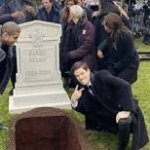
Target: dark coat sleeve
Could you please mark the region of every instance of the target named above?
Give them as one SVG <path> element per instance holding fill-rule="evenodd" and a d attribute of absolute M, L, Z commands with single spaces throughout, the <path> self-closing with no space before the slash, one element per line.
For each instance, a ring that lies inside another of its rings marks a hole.
<path fill-rule="evenodd" d="M 4 3 L 0 8 L 0 24 L 3 24 L 8 21 L 12 21 L 14 19 L 11 17 L 11 13 L 10 15 L 8 8 Z"/>
<path fill-rule="evenodd" d="M 107 47 L 107 40 L 105 38 L 98 46 L 97 50 L 101 50 L 103 53 L 104 49 L 108 48 Z"/>
<path fill-rule="evenodd" d="M 4 94 L 3 93 L 7 85 L 12 74 L 12 69 L 13 61 L 12 60 L 14 56 L 13 57 L 12 48 L 11 46 L 9 49 L 9 52 L 7 53 L 6 62 L 5 60 L 6 65 L 5 70 L 4 70 L 2 75 L 1 73 L 0 84 L 0 94 Z M 1 67 L 3 67 L 1 63 L 0 66 Z"/>
<path fill-rule="evenodd" d="M 39 9 L 38 7 L 37 14 L 37 19 L 40 20 L 44 20 L 46 19 L 42 19 L 42 7 L 40 7 Z"/>
<path fill-rule="evenodd" d="M 114 110 L 118 107 L 123 110 L 130 111 L 134 112 L 135 110 L 135 104 L 134 104 L 132 92 L 131 87 L 129 83 L 119 78 L 112 75 L 112 74 L 105 70 L 104 70 L 97 72 L 94 78 L 94 87 L 95 85 L 97 90 L 96 93 L 102 93 L 101 95 L 102 98 L 101 103 L 103 103 L 103 105 L 112 110 Z M 110 107 L 110 102 L 113 105 L 111 106 Z"/>

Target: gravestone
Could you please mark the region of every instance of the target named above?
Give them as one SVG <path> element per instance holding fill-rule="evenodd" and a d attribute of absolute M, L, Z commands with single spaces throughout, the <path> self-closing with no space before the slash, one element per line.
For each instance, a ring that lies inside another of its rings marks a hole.
<path fill-rule="evenodd" d="M 59 69 L 59 43 L 61 32 L 61 28 L 59 24 L 50 23 L 41 21 L 34 21 L 26 23 L 20 25 L 21 29 L 21 34 L 16 44 L 17 56 L 17 68 L 16 81 L 15 88 L 13 92 L 13 96 L 10 96 L 9 101 L 9 111 L 12 113 L 18 113 L 23 112 L 30 109 L 38 107 L 53 107 L 66 109 L 64 108 L 70 108 L 70 101 L 68 96 L 63 87 L 63 84 L 61 79 L 61 75 Z"/>

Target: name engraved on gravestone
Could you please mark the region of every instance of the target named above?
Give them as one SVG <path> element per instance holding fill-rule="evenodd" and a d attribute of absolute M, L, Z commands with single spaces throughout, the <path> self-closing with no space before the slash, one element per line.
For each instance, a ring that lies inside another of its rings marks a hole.
<path fill-rule="evenodd" d="M 28 82 L 31 81 L 44 81 L 49 80 L 51 79 L 53 75 L 52 76 L 52 71 L 54 67 L 54 63 L 52 63 L 53 58 L 54 54 L 50 52 L 53 47 L 50 48 L 38 48 L 28 49 L 27 52 L 26 62 L 24 66 L 25 67 L 24 72 L 24 81 Z M 50 58 L 52 59 L 49 59 Z"/>
<path fill-rule="evenodd" d="M 38 81 L 36 80 L 40 81 L 41 79 L 41 82 L 44 78 L 44 80 L 48 78 L 46 77 L 50 77 L 49 76 L 52 72 L 49 70 L 46 70 L 42 71 L 27 71 L 25 72 L 25 76 L 27 76 L 27 78 L 25 78 L 27 82 L 28 81 Z"/>
<path fill-rule="evenodd" d="M 30 51 L 29 52 L 28 56 L 29 56 L 28 62 L 31 63 L 42 63 L 46 62 L 47 57 L 46 56 L 46 51 L 45 51 L 42 49 L 34 49 Z"/>

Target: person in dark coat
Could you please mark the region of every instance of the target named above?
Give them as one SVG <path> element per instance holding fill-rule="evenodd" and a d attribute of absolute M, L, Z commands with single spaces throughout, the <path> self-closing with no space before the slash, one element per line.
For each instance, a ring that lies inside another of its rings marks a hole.
<path fill-rule="evenodd" d="M 36 17 L 36 12 L 34 8 L 33 9 L 33 4 L 31 0 L 5 0 L 5 1 L 1 7 L 0 8 L 0 24 L 3 24 L 7 22 L 8 21 L 16 21 L 14 22 L 21 24 L 19 23 L 23 23 L 34 20 Z M 16 50 L 14 45 L 12 48 L 12 52 L 14 57 L 13 60 L 13 65 L 14 63 L 13 67 L 12 80 L 13 88 L 16 80 L 15 76 L 17 71 L 16 56 Z"/>
<path fill-rule="evenodd" d="M 84 11 L 82 7 L 78 5 L 72 5 L 70 9 L 70 18 L 71 22 L 69 26 L 69 30 L 67 35 L 66 36 L 64 46 L 62 50 L 64 50 L 64 52 L 61 52 L 61 58 L 60 58 L 63 63 L 61 64 L 65 67 L 68 66 L 67 70 L 64 71 L 70 71 L 71 67 L 73 63 L 79 60 L 85 61 L 90 67 L 93 71 L 94 70 L 96 66 L 95 62 L 96 54 L 94 42 L 95 31 L 94 27 L 92 23 L 88 21 L 86 17 L 83 17 L 84 13 Z"/>
<path fill-rule="evenodd" d="M 118 3 L 116 3 L 111 0 L 100 0 L 99 5 L 99 14 L 96 18 L 95 16 L 95 20 L 93 20 L 94 25 L 95 23 L 96 29 L 96 41 L 97 45 L 103 41 L 106 37 L 106 32 L 102 23 L 104 19 L 104 15 L 105 16 L 110 13 L 115 13 L 119 15 L 120 15 L 123 22 L 130 30 L 131 27 L 129 26 L 131 26 L 129 22 L 129 19 L 127 15 L 124 10 L 120 7 L 122 6 L 118 6 Z"/>
<path fill-rule="evenodd" d="M 61 19 L 62 33 L 60 41 L 60 69 L 62 73 L 63 71 L 63 73 L 67 71 L 68 71 L 68 67 L 65 67 L 64 62 L 62 57 L 64 53 L 67 53 L 66 48 L 66 37 L 69 35 L 70 36 L 72 25 L 72 23 L 70 23 L 70 18 L 69 16 L 70 12 L 70 8 L 71 6 L 76 4 L 77 3 L 76 0 L 66 0 L 65 2 L 65 6 L 61 11 Z"/>
<path fill-rule="evenodd" d="M 117 16 L 119 15 L 113 13 L 109 13 L 109 14 L 105 16 L 103 23 L 105 29 L 108 34 L 106 40 L 99 46 L 97 54 L 100 59 L 101 59 L 105 58 L 106 62 L 106 67 L 105 69 L 109 70 L 112 74 L 123 79 L 127 81 L 131 84 L 135 82 L 137 79 L 137 73 L 139 65 L 139 59 L 138 54 L 134 46 L 134 40 L 132 34 L 128 28 L 122 23 L 120 16 Z M 103 54 L 104 52 L 104 56 Z"/>
<path fill-rule="evenodd" d="M 59 10 L 60 12 L 59 6 L 54 2 L 52 1 L 54 0 L 42 0 L 42 5 L 38 10 L 37 15 L 37 19 L 50 22 L 59 23 L 60 23 L 60 15 Z"/>
<path fill-rule="evenodd" d="M 4 52 L 6 56 L 0 63 L 0 94 L 4 94 L 3 93 L 8 83 L 12 73 L 13 67 L 13 59 L 14 55 L 13 50 L 13 45 L 17 40 L 20 34 L 20 27 L 14 22 L 10 21 L 6 23 L 1 27 L 1 48 Z"/>
<path fill-rule="evenodd" d="M 125 12 L 124 12 L 122 8 L 112 1 L 110 0 L 100 0 L 99 5 L 99 11 L 100 11 L 99 15 L 94 18 L 93 17 L 93 22 L 96 28 L 96 32 L 95 41 L 97 49 L 98 50 L 101 45 L 102 41 L 103 43 L 104 41 L 107 37 L 107 33 L 103 25 L 103 21 L 105 16 L 110 13 L 114 13 L 119 15 L 120 17 L 121 15 L 121 19 L 125 25 L 129 28 L 131 28 L 130 26 L 129 19 Z M 105 69 L 106 67 L 107 59 L 106 61 L 105 57 L 103 59 L 99 59 L 97 60 L 98 64 L 97 70 L 98 68 L 98 70 Z"/>
<path fill-rule="evenodd" d="M 62 75 L 65 79 L 66 86 L 70 85 L 68 86 L 70 87 L 74 85 L 72 84 L 70 84 L 70 70 L 72 66 L 73 63 L 79 60 L 85 61 L 90 67 L 93 70 L 95 70 L 96 66 L 96 53 L 94 39 L 95 33 L 95 29 L 92 23 L 89 21 L 87 19 L 84 15 L 84 11 L 82 7 L 78 5 L 74 5 L 70 7 L 70 21 L 68 25 L 67 24 L 67 28 L 65 31 L 66 35 L 62 37 L 63 44 L 61 45 L 60 54 L 60 68 Z"/>
<path fill-rule="evenodd" d="M 131 87 L 129 83 L 119 78 L 112 75 L 109 71 L 105 70 L 98 71 L 92 74 L 87 64 L 83 62 L 76 62 L 73 66 L 71 70 L 76 79 L 78 83 L 71 97 L 72 107 L 77 111 L 81 113 L 85 116 L 86 129 L 111 132 L 113 133 L 117 133 L 118 137 L 118 141 L 117 150 L 125 150 L 127 146 L 130 135 L 132 132 L 132 150 L 137 150 L 141 148 L 149 141 L 145 124 L 143 116 L 137 102 L 133 97 Z"/>
<path fill-rule="evenodd" d="M 92 17 L 93 11 L 88 7 L 84 5 L 84 1 L 82 0 L 77 0 L 77 4 L 81 6 L 84 10 L 84 14 L 86 18 L 87 17 L 88 20 L 91 21 L 92 21 Z"/>
<path fill-rule="evenodd" d="M 13 53 L 13 49 L 12 47 L 13 45 L 17 40 L 20 34 L 20 27 L 14 22 L 8 21 L 10 22 L 5 23 L 4 25 L 0 27 L 0 45 L 0 94 L 4 94 L 3 93 L 11 77 L 13 69 L 13 60 L 14 56 Z M 0 129 L 4 127 L 3 126 L 0 122 Z"/>

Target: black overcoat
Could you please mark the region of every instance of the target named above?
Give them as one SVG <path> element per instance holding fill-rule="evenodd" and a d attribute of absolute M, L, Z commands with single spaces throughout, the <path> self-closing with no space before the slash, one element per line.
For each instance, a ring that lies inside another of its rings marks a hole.
<path fill-rule="evenodd" d="M 110 42 L 110 39 L 108 38 L 105 43 L 105 46 L 103 43 L 102 50 L 105 55 L 105 59 L 106 65 L 105 69 L 109 70 L 112 74 L 123 79 L 127 81 L 131 84 L 137 80 L 137 73 L 139 65 L 139 57 L 134 45 L 134 41 L 132 35 L 128 32 L 129 33 L 124 33 L 119 39 L 113 42 Z"/>
<path fill-rule="evenodd" d="M 90 69 L 94 71 L 96 67 L 96 53 L 94 40 L 95 34 L 95 29 L 92 23 L 90 22 L 85 18 L 81 18 L 77 24 L 71 23 L 70 22 L 65 31 L 66 36 L 62 36 L 63 45 L 62 43 L 61 46 L 60 57 L 61 67 L 61 71 L 70 71 L 71 68 L 73 64 L 77 61 L 83 61 L 87 63 L 90 68 Z M 66 58 L 68 58 L 67 60 L 66 62 Z"/>
<path fill-rule="evenodd" d="M 0 93 L 1 95 L 4 91 L 9 81 L 9 80 L 11 77 L 13 69 L 13 63 L 14 65 L 13 58 L 15 57 L 13 53 L 13 47 L 10 47 L 6 45 L 2 45 L 2 48 L 3 50 L 6 54 L 5 60 L 4 58 L 3 61 L 0 62 Z"/>
<path fill-rule="evenodd" d="M 148 142 L 148 138 L 146 129 L 143 116 L 139 107 L 136 100 L 134 100 L 132 93 L 131 87 L 129 83 L 119 78 L 112 75 L 112 74 L 105 70 L 101 70 L 93 75 L 92 79 L 92 83 L 94 95 L 93 97 L 91 93 L 90 95 L 88 90 L 85 86 L 85 89 L 82 94 L 81 99 L 80 97 L 78 105 L 75 109 L 85 115 L 86 121 L 86 128 L 89 129 L 93 129 L 95 130 L 115 132 L 117 131 L 117 125 L 115 120 L 116 116 L 116 114 L 120 111 L 130 111 L 133 119 L 132 128 L 133 128 L 132 133 L 133 131 L 133 139 L 132 150 L 137 150 L 137 149 L 142 147 Z"/>

